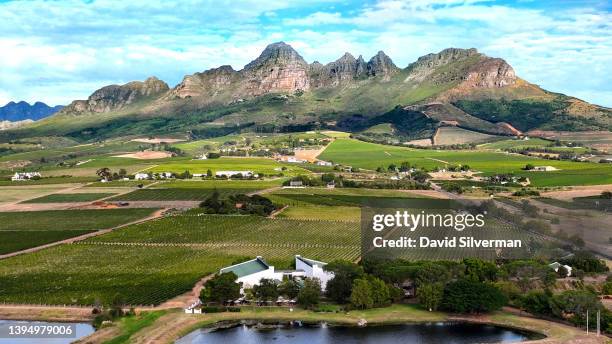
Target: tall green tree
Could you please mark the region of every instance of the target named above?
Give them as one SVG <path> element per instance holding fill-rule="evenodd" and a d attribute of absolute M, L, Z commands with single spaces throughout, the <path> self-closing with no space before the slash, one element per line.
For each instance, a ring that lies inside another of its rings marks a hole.
<path fill-rule="evenodd" d="M 256 298 L 261 301 L 276 301 L 279 295 L 277 282 L 272 279 L 261 279 L 259 283 L 253 287 L 253 292 Z"/>
<path fill-rule="evenodd" d="M 203 303 L 217 302 L 215 303 L 223 304 L 228 301 L 238 299 L 240 296 L 241 283 L 236 282 L 238 277 L 232 272 L 227 273 L 218 274 L 209 280 L 205 282 L 204 287 L 201 292 L 200 298 Z"/>
<path fill-rule="evenodd" d="M 450 283 L 445 287 L 443 299 L 441 306 L 446 310 L 459 313 L 478 313 L 487 312 L 499 309 L 507 303 L 507 299 L 498 288 L 488 283 L 481 282 L 471 279 L 461 279 Z"/>
<path fill-rule="evenodd" d="M 319 279 L 315 278 L 307 278 L 304 282 L 304 286 L 300 289 L 297 296 L 297 300 L 298 304 L 304 308 L 309 309 L 318 304 L 320 300 L 321 290 L 321 283 Z"/>
<path fill-rule="evenodd" d="M 444 293 L 444 284 L 437 282 L 439 283 L 425 283 L 419 285 L 417 295 L 419 302 L 422 306 L 430 311 L 436 311 L 439 307 L 442 302 Z"/>
<path fill-rule="evenodd" d="M 326 265 L 324 270 L 334 272 L 334 278 L 328 281 L 326 287 L 326 293 L 331 299 L 339 303 L 348 303 L 350 298 L 354 280 L 364 275 L 363 268 L 358 265 L 348 261 L 336 260 Z"/>
<path fill-rule="evenodd" d="M 358 309 L 368 309 L 374 307 L 374 302 L 371 295 L 371 288 L 370 284 L 367 279 L 356 279 L 353 284 L 352 289 L 350 296 L 350 302 L 352 306 Z"/>

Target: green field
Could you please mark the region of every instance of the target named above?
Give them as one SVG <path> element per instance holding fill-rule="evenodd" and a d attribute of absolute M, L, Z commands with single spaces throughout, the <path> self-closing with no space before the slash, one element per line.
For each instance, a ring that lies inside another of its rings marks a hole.
<path fill-rule="evenodd" d="M 359 207 L 345 206 L 335 206 L 331 207 L 327 206 L 303 205 L 298 206 L 289 206 L 275 217 L 289 219 L 310 220 L 315 219 L 319 220 L 338 221 L 359 222 L 361 217 L 361 212 Z"/>
<path fill-rule="evenodd" d="M 105 209 L 103 210 L 63 210 L 43 211 L 21 212 L 0 212 L 0 231 L 7 230 L 15 231 L 42 230 L 92 230 L 108 228 L 117 226 L 121 224 L 131 222 L 150 215 L 154 210 L 152 209 Z"/>
<path fill-rule="evenodd" d="M 275 179 L 257 180 L 176 180 L 165 182 L 161 182 L 151 186 L 150 189 L 170 188 L 185 189 L 220 189 L 218 190 L 229 189 L 256 190 L 261 190 L 276 187 L 281 185 L 284 180 L 280 178 Z"/>
<path fill-rule="evenodd" d="M 480 145 L 481 148 L 490 149 L 521 149 L 533 147 L 541 148 L 550 146 L 553 142 L 539 138 L 532 138 L 528 140 L 514 139 L 503 140 L 495 142 L 487 143 Z"/>
<path fill-rule="evenodd" d="M 42 197 L 31 199 L 21 203 L 60 203 L 83 202 L 89 202 L 114 195 L 114 193 L 60 193 L 56 194 L 47 195 Z"/>
<path fill-rule="evenodd" d="M 53 242 L 59 241 L 91 232 L 90 230 L 54 230 L 32 231 L 16 231 L 2 230 L 0 233 L 0 254 L 5 254 L 18 251 L 25 249 L 42 245 Z"/>
<path fill-rule="evenodd" d="M 55 211 L 13 212 L 0 212 L 0 255 L 37 246 L 77 236 L 97 230 L 112 227 L 145 217 L 153 211 L 149 209 L 114 209 L 112 210 L 77 210 Z"/>
<path fill-rule="evenodd" d="M 373 170 L 380 166 L 385 167 L 392 163 L 398 164 L 403 161 L 407 161 L 420 167 L 430 169 L 437 167 L 441 168 L 449 164 L 467 164 L 473 169 L 488 175 L 499 173 L 512 173 L 518 176 L 529 177 L 533 186 L 597 185 L 604 184 L 612 184 L 612 167 L 604 164 L 549 160 L 540 159 L 516 154 L 501 153 L 490 151 L 461 151 L 414 149 L 368 143 L 355 140 L 345 140 L 341 139 L 333 142 L 323 153 L 320 158 L 327 161 Z M 559 169 L 559 171 L 546 172 L 531 172 L 521 170 L 527 164 L 552 166 Z"/>
<path fill-rule="evenodd" d="M 305 174 L 309 172 L 299 167 L 299 164 L 282 164 L 271 159 L 257 158 L 235 158 L 223 157 L 218 159 L 198 160 L 190 160 L 186 159 L 178 161 L 163 163 L 147 170 L 147 172 L 155 172 L 159 173 L 166 172 L 181 173 L 187 170 L 191 173 L 200 173 L 205 174 L 210 169 L 214 173 L 218 171 L 236 170 L 243 171 L 247 170 L 256 173 L 263 173 L 267 175 L 282 173 L 286 175 Z M 284 166 L 288 169 L 284 171 L 276 170 Z"/>
<path fill-rule="evenodd" d="M 60 246 L 30 254 L 9 258 L 0 263 L 0 302 L 63 304 L 92 304 L 97 300 L 108 303 L 118 292 L 128 304 L 157 304 L 191 289 L 197 280 L 237 260 L 261 255 L 278 268 L 289 268 L 295 254 L 326 261 L 340 258 L 353 260 L 359 256 L 359 224 L 333 221 L 306 221 L 275 219 L 245 216 L 198 216 L 196 209 L 185 215 L 165 218 L 127 227 L 77 244 Z"/>

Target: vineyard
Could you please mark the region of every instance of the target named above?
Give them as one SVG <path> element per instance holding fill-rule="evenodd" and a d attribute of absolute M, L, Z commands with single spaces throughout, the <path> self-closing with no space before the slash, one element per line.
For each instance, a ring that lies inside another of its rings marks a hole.
<path fill-rule="evenodd" d="M 359 255 L 359 224 L 330 221 L 272 219 L 248 216 L 221 216 L 199 215 L 196 208 L 185 215 L 168 217 L 131 226 L 75 244 L 56 247 L 31 254 L 5 259 L 0 267 L 0 302 L 68 304 L 91 304 L 98 300 L 108 303 L 118 292 L 128 304 L 157 304 L 191 289 L 198 279 L 238 260 L 260 255 L 278 268 L 289 268 L 294 255 L 298 254 L 311 258 L 326 261 L 337 259 L 355 260 Z"/>
<path fill-rule="evenodd" d="M 110 201 L 201 201 L 209 197 L 213 193 L 215 189 L 207 189 L 193 188 L 181 189 L 177 188 L 163 189 L 148 189 L 150 188 L 138 190 L 111 198 Z M 224 197 L 235 194 L 247 193 L 253 191 L 252 189 L 233 189 L 227 188 L 225 189 L 218 189 L 221 196 Z"/>
<path fill-rule="evenodd" d="M 8 230 L 15 231 L 56 230 L 92 230 L 108 228 L 116 226 L 143 218 L 151 214 L 155 209 L 107 209 L 103 210 L 64 210 L 21 212 L 0 212 L 0 231 Z"/>
<path fill-rule="evenodd" d="M 70 194 L 59 193 L 55 194 L 48 195 L 41 197 L 28 200 L 21 203 L 61 203 L 84 202 L 89 202 L 114 195 L 114 193 L 78 193 Z"/>
<path fill-rule="evenodd" d="M 0 232 L 0 254 L 5 254 L 18 251 L 29 248 L 34 247 L 53 242 L 59 241 L 91 232 L 87 230 L 64 230 L 42 231 L 12 231 L 4 230 Z"/>
<path fill-rule="evenodd" d="M 147 209 L 117 209 L 115 210 L 85 210 L 63 211 L 44 211 L 9 213 L 5 212 L 0 213 L 0 254 L 5 254 L 77 236 L 97 230 L 112 227 L 145 217 L 154 211 Z"/>

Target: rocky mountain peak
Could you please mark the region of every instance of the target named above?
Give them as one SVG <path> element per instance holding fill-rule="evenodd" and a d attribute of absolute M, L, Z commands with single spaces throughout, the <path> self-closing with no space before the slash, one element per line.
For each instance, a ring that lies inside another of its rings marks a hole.
<path fill-rule="evenodd" d="M 95 113 L 102 113 L 120 109 L 137 101 L 149 97 L 157 96 L 168 91 L 169 89 L 168 85 L 164 82 L 155 77 L 149 77 L 144 82 L 140 81 L 134 81 L 121 85 L 111 85 L 103 87 L 97 90 L 90 95 L 87 100 L 78 100 L 73 102 L 68 106 L 61 111 L 80 114 L 88 112 Z"/>
<path fill-rule="evenodd" d="M 244 66 L 244 71 L 252 70 L 266 66 L 277 65 L 288 65 L 292 64 L 297 65 L 307 65 L 306 61 L 302 57 L 302 56 L 289 45 L 281 41 L 282 42 L 273 43 L 267 46 L 257 59 Z"/>
<path fill-rule="evenodd" d="M 383 78 L 388 79 L 392 75 L 398 72 L 399 68 L 394 64 L 390 57 L 383 52 L 384 51 L 379 51 L 376 55 L 371 58 L 367 64 L 367 72 L 368 76 L 383 76 Z"/>

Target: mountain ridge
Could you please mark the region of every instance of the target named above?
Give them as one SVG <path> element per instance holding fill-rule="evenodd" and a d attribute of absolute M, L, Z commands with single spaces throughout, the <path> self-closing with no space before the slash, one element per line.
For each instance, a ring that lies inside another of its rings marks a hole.
<path fill-rule="evenodd" d="M 411 119 L 416 111 L 441 125 L 454 125 L 495 134 L 512 135 L 528 130 L 568 128 L 575 130 L 611 130 L 612 111 L 571 97 L 547 91 L 518 77 L 512 67 L 505 60 L 480 53 L 475 49 L 448 48 L 436 53 L 424 55 L 404 68 L 397 67 L 390 57 L 381 50 L 367 61 L 360 55 L 356 58 L 348 52 L 336 60 L 324 65 L 316 61 L 310 64 L 289 44 L 277 42 L 267 46 L 259 56 L 239 70 L 226 65 L 185 76 L 181 82 L 171 88 L 165 82 L 153 77 L 141 82 L 106 86 L 96 91 L 86 100 L 77 100 L 49 119 L 28 126 L 44 131 L 62 132 L 57 123 L 65 122 L 70 135 L 79 136 L 79 130 L 94 135 L 100 134 L 96 128 L 111 126 L 118 129 L 127 122 L 134 128 L 140 122 L 154 130 L 162 130 L 164 126 L 179 131 L 193 133 L 205 131 L 212 127 L 250 127 L 255 130 L 291 130 L 284 127 L 325 126 L 352 131 L 393 110 L 392 119 L 402 115 L 395 107 L 410 107 Z M 421 127 L 413 133 L 398 131 L 400 135 L 412 136 L 424 132 Z M 523 122 L 520 116 L 535 117 Z M 445 104 L 437 107 L 425 106 L 434 103 Z M 521 111 L 508 114 L 508 108 Z M 411 127 L 401 120 L 403 129 Z M 348 122 L 356 127 L 341 127 Z M 530 113 L 531 105 L 538 111 Z M 485 106 L 490 112 L 480 111 Z M 450 116 L 452 121 L 444 120 Z"/>
<path fill-rule="evenodd" d="M 0 108 L 0 121 L 17 122 L 27 120 L 35 121 L 49 116 L 61 110 L 63 107 L 62 105 L 50 106 L 42 102 L 38 101 L 31 105 L 25 101 L 13 102 L 15 101 L 11 101 Z"/>

